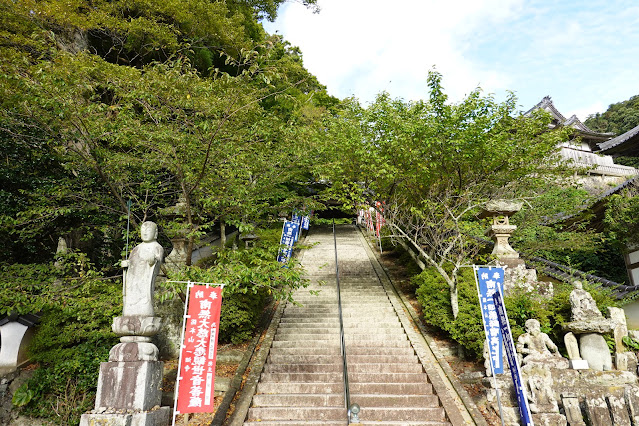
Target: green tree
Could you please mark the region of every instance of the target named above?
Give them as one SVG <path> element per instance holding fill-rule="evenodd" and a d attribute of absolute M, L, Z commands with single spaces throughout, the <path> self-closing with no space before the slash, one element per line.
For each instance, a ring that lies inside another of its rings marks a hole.
<path fill-rule="evenodd" d="M 584 123 L 593 130 L 600 132 L 609 132 L 618 135 L 622 134 L 630 130 L 639 125 L 639 95 L 636 95 L 627 100 L 613 104 L 611 104 L 605 112 L 593 114 L 588 116 Z"/>
<path fill-rule="evenodd" d="M 556 155 L 558 143 L 565 138 L 564 132 L 545 132 L 549 118 L 542 114 L 531 117 L 515 117 L 515 99 L 512 95 L 502 104 L 489 97 L 483 97 L 478 89 L 458 104 L 449 104 L 442 88 L 440 74 L 432 71 L 429 75 L 430 98 L 428 102 L 407 102 L 392 99 L 386 94 L 381 94 L 369 108 L 363 110 L 355 106 L 347 109 L 348 117 L 358 121 L 336 132 L 335 165 L 323 170 L 334 184 L 333 191 L 339 191 L 342 198 L 356 202 L 378 200 L 385 201 L 385 215 L 394 236 L 410 241 L 428 265 L 434 267 L 449 286 L 453 316 L 458 314 L 457 287 L 459 268 L 475 256 L 484 245 L 476 237 L 482 237 L 486 225 L 476 216 L 487 201 L 498 199 L 524 199 L 537 197 L 551 182 L 556 183 L 564 172 Z"/>

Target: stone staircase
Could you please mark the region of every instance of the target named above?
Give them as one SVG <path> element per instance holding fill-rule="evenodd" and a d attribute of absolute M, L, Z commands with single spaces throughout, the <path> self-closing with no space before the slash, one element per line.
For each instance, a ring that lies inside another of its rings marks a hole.
<path fill-rule="evenodd" d="M 319 230 L 310 235 L 310 242 L 320 242 L 303 253 L 302 262 L 311 281 L 311 287 L 297 291 L 294 298 L 300 305 L 289 303 L 285 308 L 244 425 L 280 426 L 289 425 L 347 425 L 345 404 L 335 276 L 333 235 L 330 230 Z M 338 232 L 338 250 L 347 360 L 351 402 L 361 405 L 360 420 L 363 425 L 449 425 L 445 411 L 412 347 L 384 288 L 378 278 L 359 237 L 359 231 L 353 227 L 339 227 Z M 315 295 L 309 289 L 320 293 Z"/>

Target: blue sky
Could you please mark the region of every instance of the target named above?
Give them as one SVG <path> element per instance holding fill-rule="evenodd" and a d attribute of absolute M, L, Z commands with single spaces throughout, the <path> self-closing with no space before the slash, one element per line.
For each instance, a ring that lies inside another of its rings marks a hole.
<path fill-rule="evenodd" d="M 275 23 L 263 23 L 268 32 L 280 34 L 292 44 L 301 48 L 306 68 L 318 78 L 331 94 L 340 98 L 355 96 L 364 104 L 374 100 L 376 93 L 387 90 L 392 96 L 412 100 L 427 98 L 426 75 L 434 67 L 443 74 L 443 85 L 452 101 L 458 101 L 477 86 L 503 100 L 507 90 L 515 91 L 521 110 L 527 110 L 547 95 L 551 96 L 556 107 L 566 116 L 576 114 L 583 121 L 590 113 L 603 112 L 610 104 L 625 100 L 639 93 L 639 0 L 592 0 L 572 1 L 554 0 L 319 0 L 320 13 L 316 14 L 295 1 L 283 4 Z"/>

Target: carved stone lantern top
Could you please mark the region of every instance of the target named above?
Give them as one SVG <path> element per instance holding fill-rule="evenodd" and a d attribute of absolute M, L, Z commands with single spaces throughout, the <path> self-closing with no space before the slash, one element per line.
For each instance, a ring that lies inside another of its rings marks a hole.
<path fill-rule="evenodd" d="M 492 200 L 486 203 L 480 217 L 505 216 L 510 216 L 520 211 L 523 206 L 523 202 L 517 202 L 509 200 Z"/>

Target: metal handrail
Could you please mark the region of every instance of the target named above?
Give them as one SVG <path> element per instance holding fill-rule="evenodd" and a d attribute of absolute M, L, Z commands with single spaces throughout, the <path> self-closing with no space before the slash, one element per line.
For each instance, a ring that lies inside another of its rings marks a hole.
<path fill-rule="evenodd" d="M 345 406 L 347 410 L 347 421 L 349 425 L 351 423 L 350 402 L 350 396 L 347 364 L 345 344 L 344 330 L 342 310 L 341 296 L 338 261 L 336 235 L 335 226 L 335 222 L 333 218 L 333 227 L 334 245 L 335 259 L 336 281 L 337 288 L 338 308 L 340 327 L 340 337 L 341 351 L 343 366 L 344 397 L 345 402 Z"/>

